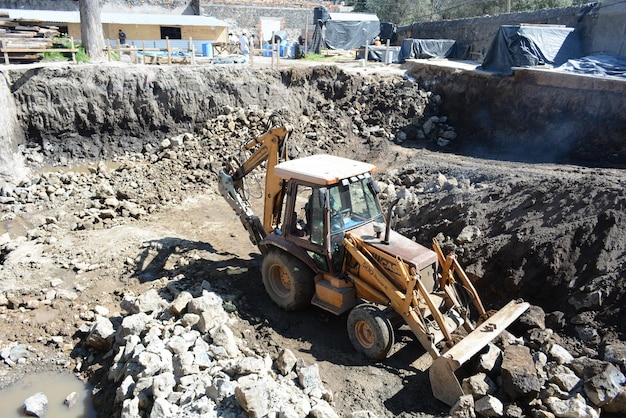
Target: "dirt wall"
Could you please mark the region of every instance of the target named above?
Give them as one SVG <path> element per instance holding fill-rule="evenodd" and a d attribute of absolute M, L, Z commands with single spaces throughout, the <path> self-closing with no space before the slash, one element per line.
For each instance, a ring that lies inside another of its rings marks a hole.
<path fill-rule="evenodd" d="M 23 160 L 17 151 L 17 144 L 24 141 L 24 134 L 16 118 L 16 105 L 10 90 L 7 78 L 4 74 L 0 72 L 0 108 L 4 110 L 0 114 L 0 180 L 5 179 L 12 181 L 18 181 L 25 173 L 25 169 L 23 164 Z"/>
<path fill-rule="evenodd" d="M 621 80 L 549 72 L 538 70 L 516 70 L 513 76 L 505 77 L 474 71 L 459 71 L 457 68 L 412 62 L 408 71 L 422 85 L 443 97 L 442 109 L 456 128 L 459 136 L 462 152 L 472 155 L 531 162 L 580 162 L 593 165 L 613 164 L 623 167 L 626 160 L 626 146 L 623 133 L 626 128 L 626 103 L 623 99 L 626 88 L 626 83 Z"/>
<path fill-rule="evenodd" d="M 205 67 L 162 69 L 158 67 L 128 67 L 120 66 L 106 67 L 91 65 L 78 67 L 19 69 L 8 71 L 15 100 L 19 103 L 17 111 L 19 123 L 27 134 L 29 141 L 39 144 L 51 155 L 65 154 L 75 158 L 101 156 L 106 157 L 127 149 L 140 151 L 144 143 L 152 139 L 201 128 L 202 123 L 218 108 L 226 106 L 239 106 L 248 102 L 270 105 L 281 104 L 283 88 L 279 73 L 268 73 L 260 80 L 247 78 L 246 70 L 229 67 Z"/>
<path fill-rule="evenodd" d="M 294 69 L 258 71 L 243 67 L 187 67 L 165 68 L 154 66 L 93 66 L 14 69 L 5 72 L 17 106 L 17 121 L 30 142 L 43 147 L 48 156 L 56 158 L 61 154 L 70 158 L 106 158 L 129 150 L 140 151 L 148 141 L 183 132 L 201 130 L 206 120 L 214 117 L 226 107 L 238 107 L 251 104 L 264 109 L 290 109 L 299 114 L 313 111 L 315 101 L 324 97 L 336 82 L 343 83 L 350 77 L 335 69 L 331 75 L 323 73 L 331 70 L 302 71 Z M 539 162 L 581 162 L 592 165 L 624 165 L 626 154 L 623 133 L 626 129 L 626 104 L 623 100 L 626 82 L 528 70 L 518 71 L 510 78 L 428 64 L 412 64 L 409 70 L 422 89 L 442 96 L 441 110 L 458 134 L 458 139 L 449 149 L 467 154 L 492 158 Z M 358 77 L 347 83 L 358 86 Z"/>

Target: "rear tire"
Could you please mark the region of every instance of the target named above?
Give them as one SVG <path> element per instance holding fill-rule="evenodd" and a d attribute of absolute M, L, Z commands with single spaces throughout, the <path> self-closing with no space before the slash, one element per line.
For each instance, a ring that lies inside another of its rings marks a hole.
<path fill-rule="evenodd" d="M 393 344 L 394 340 L 393 328 L 391 322 L 383 312 L 375 306 L 370 304 L 362 304 L 353 308 L 348 317 L 347 324 L 348 335 L 352 344 L 356 350 L 364 354 L 369 358 L 376 361 L 380 361 L 386 358 Z"/>
<path fill-rule="evenodd" d="M 262 264 L 262 280 L 267 293 L 270 297 L 278 306 L 287 311 L 293 311 L 302 309 L 310 305 L 311 300 L 315 292 L 314 275 L 312 271 L 305 263 L 281 250 L 276 249 L 272 249 L 264 256 Z"/>

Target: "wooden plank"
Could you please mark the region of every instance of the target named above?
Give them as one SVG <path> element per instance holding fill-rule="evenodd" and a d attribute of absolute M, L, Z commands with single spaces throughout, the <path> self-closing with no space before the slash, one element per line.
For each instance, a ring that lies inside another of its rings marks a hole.
<path fill-rule="evenodd" d="M 6 48 L 1 48 L 0 50 L 1 52 L 16 53 L 34 53 L 52 52 L 71 53 L 75 53 L 79 51 L 76 49 L 54 48 L 14 48 L 8 47 Z"/>
<path fill-rule="evenodd" d="M 15 28 L 15 30 L 28 31 L 32 31 L 39 32 L 41 28 L 39 26 L 21 25 L 17 25 Z"/>
<path fill-rule="evenodd" d="M 12 33 L 7 33 L 3 35 L 3 37 L 12 38 L 34 38 L 36 34 L 35 32 L 26 32 L 16 33 L 10 32 Z"/>

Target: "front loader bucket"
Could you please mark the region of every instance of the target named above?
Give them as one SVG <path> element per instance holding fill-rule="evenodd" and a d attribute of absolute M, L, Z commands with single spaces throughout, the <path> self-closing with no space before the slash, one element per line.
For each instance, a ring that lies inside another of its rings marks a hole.
<path fill-rule="evenodd" d="M 530 307 L 529 303 L 515 300 L 510 302 L 496 313 L 490 317 L 446 352 L 434 360 L 429 370 L 429 374 L 433 395 L 438 399 L 451 406 L 455 404 L 460 396 L 464 394 L 460 383 L 455 373 L 459 369 L 469 360 L 491 342 Z"/>

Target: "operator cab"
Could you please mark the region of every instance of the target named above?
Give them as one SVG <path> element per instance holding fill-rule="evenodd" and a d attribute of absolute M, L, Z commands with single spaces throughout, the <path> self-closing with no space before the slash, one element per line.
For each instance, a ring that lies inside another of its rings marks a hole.
<path fill-rule="evenodd" d="M 379 189 L 370 174 L 377 169 L 374 165 L 331 155 L 322 154 L 284 162 L 275 166 L 275 174 L 287 182 L 283 229 L 285 238 L 307 252 L 319 270 L 333 274 L 340 271 L 343 258 L 343 248 L 342 243 L 345 232 L 359 228 L 371 223 L 384 223 L 384 218 L 377 196 Z M 374 234 L 374 228 L 371 226 L 369 233 Z"/>

